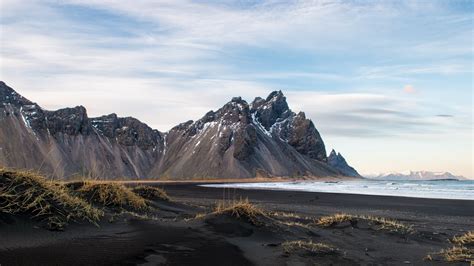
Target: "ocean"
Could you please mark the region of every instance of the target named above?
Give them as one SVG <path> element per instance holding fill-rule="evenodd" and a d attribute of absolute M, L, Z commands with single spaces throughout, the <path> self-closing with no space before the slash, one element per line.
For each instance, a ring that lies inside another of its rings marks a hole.
<path fill-rule="evenodd" d="M 249 183 L 206 184 L 201 186 L 210 187 L 235 188 L 246 189 L 281 190 L 293 191 L 322 192 L 353 194 L 393 196 L 424 198 L 474 200 L 474 180 L 464 181 L 447 180 L 427 181 L 413 181 L 409 180 L 405 181 L 369 180 L 353 180 L 349 181 L 337 181 L 333 182 L 315 181 L 277 182 Z"/>

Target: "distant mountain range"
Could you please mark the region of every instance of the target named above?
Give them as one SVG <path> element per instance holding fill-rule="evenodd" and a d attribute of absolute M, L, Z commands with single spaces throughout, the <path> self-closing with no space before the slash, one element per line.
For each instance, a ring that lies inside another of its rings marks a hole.
<path fill-rule="evenodd" d="M 294 113 L 289 108 L 282 91 L 274 91 L 265 99 L 258 97 L 249 104 L 238 96 L 234 98 L 217 111 L 210 111 L 197 121 L 188 121 L 180 124 L 165 132 L 161 132 L 132 117 L 119 117 L 115 114 L 92 118 L 88 117 L 86 109 L 80 106 L 52 111 L 45 110 L 35 103 L 25 98 L 4 83 L 0 81 L 0 166 L 40 170 L 58 178 L 70 178 L 76 176 L 84 176 L 98 178 L 150 178 L 173 179 L 270 177 L 274 176 L 291 177 L 360 176 L 352 167 L 350 167 L 342 156 L 333 152 L 327 157 L 324 142 L 312 121 L 306 118 L 304 112 Z"/>
<path fill-rule="evenodd" d="M 448 172 L 441 172 L 419 171 L 408 171 L 406 172 L 393 172 L 381 174 L 373 175 L 366 175 L 364 176 L 371 179 L 386 180 L 443 180 L 447 179 L 464 180 L 469 180 L 462 176 L 457 176 L 452 174 Z"/>

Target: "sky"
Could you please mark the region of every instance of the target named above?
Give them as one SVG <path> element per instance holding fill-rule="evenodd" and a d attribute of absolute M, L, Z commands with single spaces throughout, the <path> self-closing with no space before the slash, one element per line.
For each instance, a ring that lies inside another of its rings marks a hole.
<path fill-rule="evenodd" d="M 282 90 L 294 112 L 303 111 L 314 123 L 324 139 L 328 153 L 333 148 L 340 152 L 361 174 L 413 170 L 446 171 L 474 178 L 473 153 L 473 2 L 468 0 L 438 1 L 425 0 L 415 1 L 209 1 L 87 0 L 41 1 L 1 0 L 0 5 L 0 79 L 26 97 L 49 109 L 84 105 L 90 117 L 116 112 L 119 116 L 133 116 L 161 131 L 166 131 L 178 123 L 202 117 L 207 111 L 218 109 L 234 96 L 241 96 L 250 102 L 257 96 L 264 97 L 274 90 Z"/>

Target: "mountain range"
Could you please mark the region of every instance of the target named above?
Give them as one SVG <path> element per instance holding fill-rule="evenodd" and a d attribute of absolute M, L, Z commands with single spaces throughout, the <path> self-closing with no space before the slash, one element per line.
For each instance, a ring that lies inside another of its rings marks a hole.
<path fill-rule="evenodd" d="M 161 132 L 132 117 L 118 117 L 115 113 L 89 119 L 86 109 L 82 106 L 49 111 L 22 96 L 3 82 L 0 82 L 0 166 L 38 170 L 56 178 L 71 178 L 79 176 L 108 179 L 117 178 L 149 178 L 172 179 L 279 177 L 303 177 L 347 176 L 360 177 L 356 170 L 348 165 L 342 155 L 333 152 L 327 157 L 324 143 L 318 131 L 311 120 L 307 119 L 303 112 L 296 113 L 290 110 L 282 91 L 273 91 L 266 99 L 258 97 L 250 103 L 237 96 L 216 111 L 210 111 L 197 121 L 188 121 L 180 124 L 165 132 Z"/>
<path fill-rule="evenodd" d="M 371 179 L 384 180 L 447 180 L 445 179 L 454 180 L 469 180 L 462 176 L 457 176 L 452 174 L 448 172 L 442 172 L 420 171 L 407 171 L 405 172 L 394 172 L 378 174 L 366 175 L 364 176 Z"/>

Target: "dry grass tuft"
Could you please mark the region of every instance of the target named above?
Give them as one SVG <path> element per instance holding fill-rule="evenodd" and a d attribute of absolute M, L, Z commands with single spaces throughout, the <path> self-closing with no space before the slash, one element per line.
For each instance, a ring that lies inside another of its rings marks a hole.
<path fill-rule="evenodd" d="M 274 218 L 277 223 L 290 227 L 300 227 L 304 228 L 309 229 L 311 228 L 312 222 L 315 219 L 312 217 L 304 216 L 298 215 L 300 214 L 285 212 L 274 211 L 266 213 L 271 217 Z"/>
<path fill-rule="evenodd" d="M 285 225 L 289 227 L 300 227 L 308 229 L 312 228 L 307 224 L 304 224 L 300 222 L 290 221 L 278 221 L 279 224 L 281 224 Z"/>
<path fill-rule="evenodd" d="M 440 250 L 442 251 L 439 254 L 443 257 L 445 261 L 450 262 L 470 262 L 474 260 L 474 251 L 471 249 L 467 248 L 463 246 L 453 246 L 452 248 Z"/>
<path fill-rule="evenodd" d="M 207 216 L 207 213 L 198 213 L 192 218 L 195 219 L 199 219 L 203 218 Z"/>
<path fill-rule="evenodd" d="M 144 198 L 134 193 L 133 191 L 121 184 L 115 183 L 108 183 L 100 182 L 86 181 L 77 191 L 81 196 L 90 202 L 96 203 L 104 206 L 111 207 L 118 207 L 120 208 L 138 211 L 144 211 L 149 208 Z"/>
<path fill-rule="evenodd" d="M 305 241 L 300 240 L 296 241 L 288 241 L 281 244 L 283 248 L 286 253 L 291 254 L 295 252 L 300 252 L 302 251 L 309 254 L 314 255 L 320 255 L 333 254 L 337 253 L 337 249 L 329 245 L 322 243 L 315 243 L 311 241 Z"/>
<path fill-rule="evenodd" d="M 283 212 L 279 212 L 276 211 L 272 212 L 267 213 L 271 216 L 281 218 L 285 218 L 302 219 L 307 217 L 301 217 L 300 215 L 293 213 Z"/>
<path fill-rule="evenodd" d="M 470 231 L 462 235 L 453 237 L 454 238 L 449 241 L 455 245 L 450 248 L 444 249 L 437 253 L 429 254 L 428 253 L 427 257 L 440 256 L 442 260 L 449 262 L 470 262 L 474 261 L 474 250 L 472 247 L 474 244 L 474 232 Z"/>
<path fill-rule="evenodd" d="M 138 186 L 133 188 L 132 191 L 136 194 L 146 199 L 151 200 L 159 200 L 170 201 L 170 198 L 164 190 L 160 188 L 152 186 L 148 186 L 144 185 L 142 186 Z"/>
<path fill-rule="evenodd" d="M 470 262 L 474 261 L 474 250 L 472 247 L 474 244 L 474 231 L 469 231 L 464 234 L 460 236 L 456 236 L 449 241 L 455 245 L 450 248 L 444 249 L 437 253 L 429 254 L 427 256 L 431 257 L 431 255 L 440 256 L 444 260 L 448 262 Z"/>
<path fill-rule="evenodd" d="M 340 224 L 344 222 L 350 222 L 352 225 L 356 218 L 356 217 L 352 215 L 341 213 L 339 214 L 335 214 L 330 216 L 326 216 L 319 218 L 316 222 L 317 225 L 323 227 L 332 227 L 336 225 Z"/>
<path fill-rule="evenodd" d="M 474 231 L 468 231 L 468 232 L 460 236 L 455 236 L 450 242 L 456 245 L 467 245 L 474 246 Z"/>
<path fill-rule="evenodd" d="M 353 215 L 341 213 L 322 217 L 315 221 L 318 226 L 325 227 L 332 227 L 345 222 L 349 222 L 354 228 L 357 225 L 358 221 L 366 221 L 370 224 L 376 225 L 378 230 L 382 230 L 402 234 L 410 234 L 414 232 L 412 226 L 404 224 L 395 220 L 380 217 L 368 216 L 363 216 Z"/>
<path fill-rule="evenodd" d="M 391 219 L 381 217 L 367 216 L 359 216 L 359 219 L 367 220 L 368 222 L 376 225 L 379 227 L 378 229 L 395 233 L 404 234 L 410 234 L 414 233 L 414 229 L 413 229 L 412 225 L 407 225 L 398 221 Z"/>
<path fill-rule="evenodd" d="M 258 219 L 262 217 L 267 217 L 267 215 L 264 211 L 248 201 L 248 199 L 239 199 L 241 200 L 225 201 L 219 202 L 216 207 L 213 213 L 218 214 L 227 214 L 234 217 L 241 219 L 242 218 L 247 220 L 255 225 L 259 225 L 263 224 Z"/>
<path fill-rule="evenodd" d="M 0 168 L 0 213 L 15 214 L 23 214 L 30 215 L 32 219 L 36 219 L 46 222 L 50 229 L 62 230 L 70 221 L 87 221 L 97 225 L 97 221 L 103 216 L 103 212 L 95 208 L 85 201 L 70 194 L 68 189 L 64 185 L 47 180 L 43 176 L 31 172 L 11 170 Z"/>

